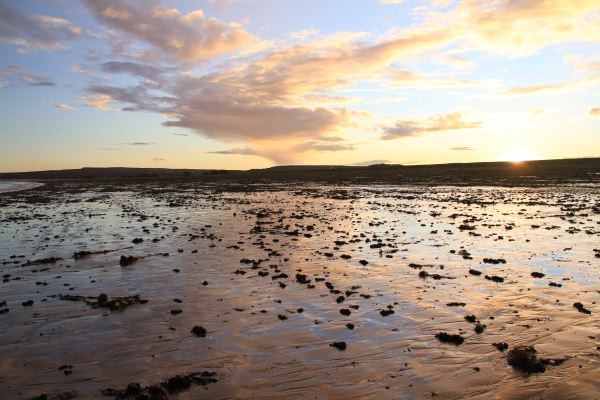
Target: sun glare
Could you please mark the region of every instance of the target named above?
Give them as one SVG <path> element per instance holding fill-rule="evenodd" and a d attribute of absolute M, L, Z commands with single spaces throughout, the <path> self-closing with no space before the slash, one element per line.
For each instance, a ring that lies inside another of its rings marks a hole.
<path fill-rule="evenodd" d="M 530 151 L 526 149 L 521 148 L 517 149 L 510 149 L 503 153 L 499 160 L 506 161 L 518 163 L 523 161 L 532 160 L 536 158 L 534 154 Z"/>

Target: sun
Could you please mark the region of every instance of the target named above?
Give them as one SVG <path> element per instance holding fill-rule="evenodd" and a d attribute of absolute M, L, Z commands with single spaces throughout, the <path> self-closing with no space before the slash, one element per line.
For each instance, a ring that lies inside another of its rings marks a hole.
<path fill-rule="evenodd" d="M 506 151 L 500 156 L 500 161 L 507 161 L 517 163 L 521 162 L 535 159 L 537 157 L 530 150 L 522 148 L 514 148 Z"/>

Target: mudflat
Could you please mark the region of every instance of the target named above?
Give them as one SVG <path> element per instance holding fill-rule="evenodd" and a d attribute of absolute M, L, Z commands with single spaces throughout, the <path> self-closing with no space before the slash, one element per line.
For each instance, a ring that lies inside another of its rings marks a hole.
<path fill-rule="evenodd" d="M 58 180 L 26 191 L 0 194 L 0 267 L 3 279 L 0 294 L 0 397 L 15 399 L 117 398 L 244 399 L 322 399 L 597 398 L 600 388 L 600 192 L 597 182 L 547 183 L 520 187 L 346 183 L 293 181 L 213 182 L 206 180 L 148 180 Z"/>

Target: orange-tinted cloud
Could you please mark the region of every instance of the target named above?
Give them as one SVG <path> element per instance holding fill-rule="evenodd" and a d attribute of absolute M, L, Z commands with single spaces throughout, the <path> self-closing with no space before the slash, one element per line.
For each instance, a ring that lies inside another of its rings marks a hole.
<path fill-rule="evenodd" d="M 205 18 L 203 10 L 196 10 L 184 15 L 175 9 L 163 7 L 157 1 L 103 0 L 84 0 L 91 12 L 101 21 L 110 27 L 129 34 L 133 38 L 149 44 L 169 56 L 176 57 L 178 61 L 199 61 L 237 50 L 253 41 L 254 37 L 235 24 L 226 24 L 214 18 Z"/>
<path fill-rule="evenodd" d="M 466 129 L 480 128 L 484 125 L 480 122 L 474 121 L 465 121 L 463 114 L 458 112 L 448 114 L 436 116 L 423 120 L 399 120 L 392 126 L 385 128 L 382 139 L 387 140 L 397 139 L 409 137 L 420 136 L 439 132 Z"/>

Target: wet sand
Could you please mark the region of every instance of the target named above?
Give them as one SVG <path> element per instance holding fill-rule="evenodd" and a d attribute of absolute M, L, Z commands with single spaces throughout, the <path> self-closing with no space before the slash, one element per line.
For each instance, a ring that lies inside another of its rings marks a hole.
<path fill-rule="evenodd" d="M 291 184 L 250 185 L 195 183 L 172 185 L 165 183 L 116 184 L 66 181 L 21 192 L 0 194 L 0 266 L 3 278 L 0 300 L 0 398 L 26 399 L 45 394 L 50 398 L 132 398 L 154 384 L 155 394 L 180 399 L 320 399 L 599 398 L 600 389 L 600 189 L 594 183 L 536 188 Z M 545 372 L 528 373 L 508 364 L 507 353 L 519 345 L 533 345 L 545 363 Z M 463 344 L 443 342 L 439 334 L 460 335 Z M 195 373 L 205 373 L 181 382 L 167 379 Z M 138 296 L 134 301 L 109 302 L 118 297 Z M 509 347 L 501 352 L 494 343 L 506 343 Z"/>

